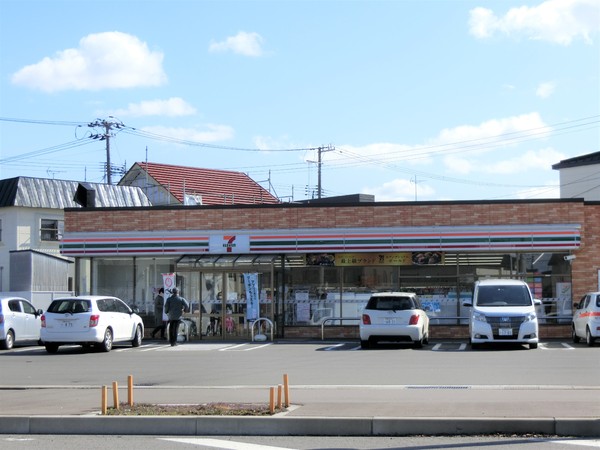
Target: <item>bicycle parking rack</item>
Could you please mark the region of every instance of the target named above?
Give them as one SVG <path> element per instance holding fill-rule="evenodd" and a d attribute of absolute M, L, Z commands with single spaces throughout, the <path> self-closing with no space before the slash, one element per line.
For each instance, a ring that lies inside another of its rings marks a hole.
<path fill-rule="evenodd" d="M 262 322 L 267 322 L 270 326 L 270 336 L 271 342 L 273 342 L 274 328 L 273 323 L 270 319 L 266 318 L 258 318 L 252 323 L 251 330 L 251 341 L 253 342 L 255 341 L 254 326 Z"/>
<path fill-rule="evenodd" d="M 347 320 L 360 321 L 360 318 L 354 317 L 328 317 L 324 319 L 321 325 L 321 339 L 324 340 L 324 328 L 326 323 L 330 321 L 338 321 L 343 322 L 341 321 Z"/>

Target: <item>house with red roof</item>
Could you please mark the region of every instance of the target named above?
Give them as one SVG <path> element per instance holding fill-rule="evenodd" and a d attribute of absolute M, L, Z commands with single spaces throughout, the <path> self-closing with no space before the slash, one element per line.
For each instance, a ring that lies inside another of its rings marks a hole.
<path fill-rule="evenodd" d="M 278 204 L 280 200 L 247 175 L 241 172 L 201 168 L 146 162 L 135 162 L 119 182 L 119 186 L 135 186 L 141 188 L 154 205 L 236 205 L 259 204 Z"/>

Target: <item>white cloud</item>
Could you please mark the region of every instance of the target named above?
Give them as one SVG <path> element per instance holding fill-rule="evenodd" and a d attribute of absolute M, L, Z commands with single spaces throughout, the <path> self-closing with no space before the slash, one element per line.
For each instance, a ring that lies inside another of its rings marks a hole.
<path fill-rule="evenodd" d="M 498 142 L 508 143 L 513 139 L 521 139 L 531 134 L 538 135 L 550 132 L 551 128 L 546 125 L 537 112 L 526 114 L 499 119 L 494 119 L 483 122 L 478 125 L 464 125 L 442 130 L 438 136 L 433 142 L 439 145 L 447 145 L 454 144 L 458 150 L 480 149 L 481 150 L 488 148 L 490 144 L 494 144 Z"/>
<path fill-rule="evenodd" d="M 493 174 L 511 174 L 527 172 L 538 172 L 544 170 L 548 171 L 552 170 L 552 165 L 564 159 L 565 155 L 551 148 L 547 148 L 536 151 L 530 150 L 515 157 L 489 164 L 480 164 L 479 166 L 482 171 Z"/>
<path fill-rule="evenodd" d="M 68 90 L 90 90 L 95 91 L 108 88 L 128 88 L 144 86 L 157 86 L 166 82 L 166 76 L 162 67 L 163 53 L 149 51 L 147 45 L 134 36 L 119 32 L 106 32 L 95 34 L 91 34 L 81 39 L 78 47 L 59 51 L 52 57 L 46 57 L 38 63 L 26 66 L 12 75 L 12 83 L 50 93 Z"/>
<path fill-rule="evenodd" d="M 502 17 L 498 17 L 492 10 L 482 7 L 475 8 L 470 11 L 469 24 L 469 32 L 478 39 L 490 38 L 497 33 L 502 33 L 508 36 L 519 37 L 523 36 L 530 39 L 547 41 L 563 45 L 570 45 L 574 39 L 581 39 L 588 44 L 592 42 L 591 36 L 600 30 L 600 22 L 598 18 L 600 14 L 600 2 L 596 0 L 547 0 L 534 7 L 523 6 L 511 9 Z"/>
<path fill-rule="evenodd" d="M 257 57 L 263 55 L 262 45 L 264 41 L 261 35 L 255 32 L 247 33 L 249 32 L 240 31 L 237 35 L 231 36 L 220 42 L 211 42 L 209 46 L 209 52 L 225 52 L 230 51 L 236 54 L 247 56 Z"/>
<path fill-rule="evenodd" d="M 146 116 L 159 116 L 176 117 L 192 115 L 197 112 L 195 108 L 180 98 L 176 97 L 173 97 L 166 100 L 159 100 L 143 101 L 139 103 L 130 103 L 126 109 L 115 110 L 112 115 L 124 117 L 125 116 L 139 117 Z"/>
<path fill-rule="evenodd" d="M 205 143 L 215 142 L 227 140 L 234 137 L 234 131 L 232 127 L 226 125 L 204 124 L 204 130 L 196 128 L 178 128 L 158 126 L 141 128 L 143 131 L 180 140 L 191 141 Z"/>
<path fill-rule="evenodd" d="M 536 91 L 536 95 L 541 98 L 544 99 L 550 97 L 554 92 L 556 88 L 556 83 L 552 82 L 543 82 L 537 87 Z"/>
<path fill-rule="evenodd" d="M 395 179 L 376 187 L 367 187 L 362 189 L 363 193 L 374 195 L 376 201 L 411 201 L 422 199 L 431 199 L 435 193 L 434 189 L 429 186 L 423 181 L 419 181 L 418 178 L 416 185 L 413 178 L 412 180 L 400 179 Z"/>

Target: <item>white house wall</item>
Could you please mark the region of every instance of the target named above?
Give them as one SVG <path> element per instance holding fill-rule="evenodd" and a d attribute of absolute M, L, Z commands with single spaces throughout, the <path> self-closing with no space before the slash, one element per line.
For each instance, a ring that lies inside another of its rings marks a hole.
<path fill-rule="evenodd" d="M 560 170 L 560 194 L 561 198 L 584 198 L 588 201 L 600 201 L 600 171 L 598 165 L 586 165 L 570 168 L 564 168 Z"/>

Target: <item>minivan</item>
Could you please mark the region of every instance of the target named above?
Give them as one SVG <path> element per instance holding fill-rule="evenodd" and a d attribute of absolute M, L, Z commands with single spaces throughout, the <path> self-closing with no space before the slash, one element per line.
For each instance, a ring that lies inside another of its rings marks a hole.
<path fill-rule="evenodd" d="M 536 306 L 542 304 L 540 300 L 534 299 L 526 282 L 512 279 L 486 279 L 475 282 L 472 302 L 464 302 L 463 306 L 470 307 L 469 334 L 469 340 L 472 348 L 474 349 L 485 343 L 515 343 L 528 344 L 530 349 L 538 348 L 539 338 L 539 332 Z"/>

